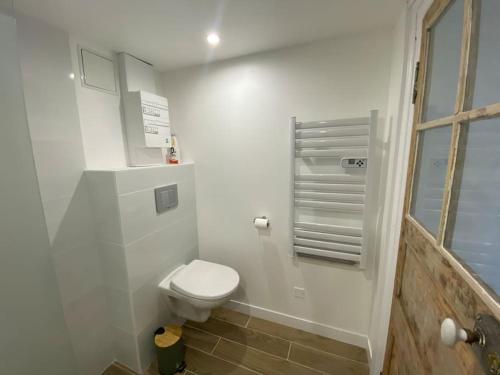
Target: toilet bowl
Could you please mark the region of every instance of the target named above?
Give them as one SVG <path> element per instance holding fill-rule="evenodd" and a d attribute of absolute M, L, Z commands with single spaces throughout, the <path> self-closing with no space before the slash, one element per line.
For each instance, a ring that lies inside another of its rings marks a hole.
<path fill-rule="evenodd" d="M 211 310 L 226 303 L 237 288 L 239 284 L 239 274 L 233 269 L 224 265 L 198 260 L 194 260 L 187 265 L 181 265 L 164 278 L 159 285 L 159 287 L 167 305 L 173 313 L 182 318 L 199 322 L 203 322 L 207 320 L 211 314 Z"/>

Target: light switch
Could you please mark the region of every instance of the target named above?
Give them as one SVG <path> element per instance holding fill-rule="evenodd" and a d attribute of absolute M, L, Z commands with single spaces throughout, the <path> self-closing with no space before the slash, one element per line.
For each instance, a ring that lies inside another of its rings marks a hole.
<path fill-rule="evenodd" d="M 170 185 L 161 187 L 155 189 L 155 195 L 156 209 L 157 213 L 161 213 L 166 211 L 169 209 L 175 208 L 178 204 L 178 193 L 177 184 Z"/>

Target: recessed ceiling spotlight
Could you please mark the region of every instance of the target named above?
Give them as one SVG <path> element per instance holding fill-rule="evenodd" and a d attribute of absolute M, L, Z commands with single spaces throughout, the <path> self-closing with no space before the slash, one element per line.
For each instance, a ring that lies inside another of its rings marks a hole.
<path fill-rule="evenodd" d="M 220 42 L 220 38 L 218 34 L 214 32 L 210 32 L 207 36 L 207 42 L 212 46 L 217 46 Z"/>

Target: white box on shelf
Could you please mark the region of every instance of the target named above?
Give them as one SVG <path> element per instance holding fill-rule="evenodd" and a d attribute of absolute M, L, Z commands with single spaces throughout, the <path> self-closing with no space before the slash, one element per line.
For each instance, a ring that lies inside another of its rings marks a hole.
<path fill-rule="evenodd" d="M 136 91 L 132 92 L 126 92 L 124 100 L 124 108 L 130 164 L 133 166 L 142 166 L 160 164 L 164 163 L 161 150 L 171 147 L 171 140 L 170 123 L 167 99 L 163 97 L 143 91 Z"/>

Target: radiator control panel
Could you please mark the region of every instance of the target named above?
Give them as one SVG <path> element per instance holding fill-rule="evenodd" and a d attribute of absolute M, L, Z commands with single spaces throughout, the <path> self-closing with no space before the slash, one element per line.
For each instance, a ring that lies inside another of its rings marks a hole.
<path fill-rule="evenodd" d="M 367 158 L 342 158 L 341 161 L 341 167 L 344 168 L 367 168 Z"/>

